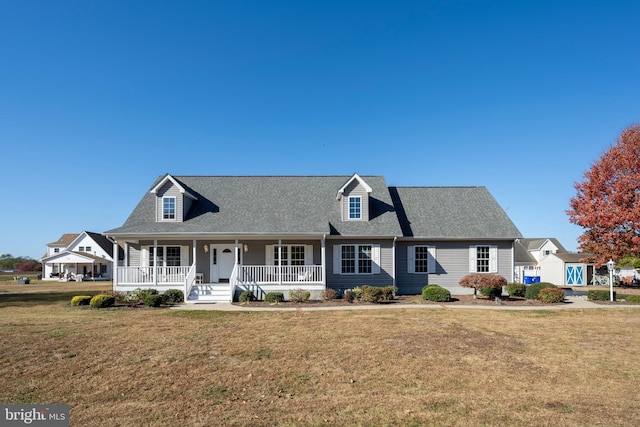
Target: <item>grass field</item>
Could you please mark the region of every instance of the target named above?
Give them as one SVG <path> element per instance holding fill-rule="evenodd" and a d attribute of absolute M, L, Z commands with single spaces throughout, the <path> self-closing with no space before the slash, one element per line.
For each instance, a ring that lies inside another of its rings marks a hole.
<path fill-rule="evenodd" d="M 637 425 L 640 366 L 640 310 L 634 308 L 543 311 L 514 311 L 416 308 L 404 310 L 261 312 L 178 311 L 165 309 L 127 308 L 96 310 L 69 306 L 72 295 L 98 293 L 110 284 L 62 283 L 22 285 L 2 281 L 0 293 L 0 403 L 68 403 L 71 407 L 71 426 L 266 426 L 333 425 L 337 426 L 434 425 L 538 426 Z"/>

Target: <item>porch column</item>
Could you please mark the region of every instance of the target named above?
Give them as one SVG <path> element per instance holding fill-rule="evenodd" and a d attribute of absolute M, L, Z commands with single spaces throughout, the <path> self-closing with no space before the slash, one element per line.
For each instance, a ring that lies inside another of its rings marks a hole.
<path fill-rule="evenodd" d="M 281 286 L 282 284 L 282 273 L 281 275 L 282 269 L 282 262 L 281 239 L 278 239 L 278 281 Z"/>
<path fill-rule="evenodd" d="M 326 237 L 324 234 L 321 239 L 321 262 L 322 266 L 321 273 L 321 280 L 324 286 L 326 287 Z"/>
<path fill-rule="evenodd" d="M 196 261 L 196 249 L 197 249 L 196 245 L 196 241 L 197 240 L 193 239 L 192 248 L 192 265 L 195 271 L 195 269 Z M 195 272 L 194 270 L 194 274 Z"/>
<path fill-rule="evenodd" d="M 112 275 L 113 291 L 116 292 L 118 284 L 118 277 L 117 272 L 118 272 L 117 268 L 118 262 L 118 246 L 117 241 L 113 240 L 113 246 L 112 269 Z M 125 259 L 126 261 L 126 256 Z"/>
<path fill-rule="evenodd" d="M 397 237 L 394 237 L 392 247 L 392 283 L 393 287 L 396 287 L 396 245 Z"/>
<path fill-rule="evenodd" d="M 154 244 L 153 265 L 153 278 L 154 286 L 158 287 L 157 286 L 157 274 L 158 268 L 157 263 L 158 265 L 157 246 L 157 240 L 154 240 L 153 246 Z"/>
<path fill-rule="evenodd" d="M 239 267 L 239 250 L 238 241 L 236 238 L 234 248 L 234 266 L 236 266 L 237 267 L 233 269 L 236 271 L 236 277 L 232 278 L 230 278 L 230 282 L 237 282 L 238 278 L 240 274 Z"/>

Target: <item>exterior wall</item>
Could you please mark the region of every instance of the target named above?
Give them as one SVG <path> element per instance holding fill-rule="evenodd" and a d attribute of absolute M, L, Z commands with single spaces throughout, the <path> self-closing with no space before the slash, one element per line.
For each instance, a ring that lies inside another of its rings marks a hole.
<path fill-rule="evenodd" d="M 106 262 L 111 262 L 111 256 L 90 237 L 84 234 L 83 238 L 75 242 L 67 248 L 70 251 L 72 251 L 90 254 L 99 257 L 104 258 Z M 85 249 L 90 246 L 91 250 L 89 252 Z M 80 248 L 84 248 L 81 252 Z"/>
<path fill-rule="evenodd" d="M 183 195 L 178 188 L 173 185 L 169 180 L 157 191 L 156 204 L 156 221 L 161 222 L 163 221 L 163 197 L 176 197 L 176 222 L 182 222 L 184 218 L 184 208 Z"/>
<path fill-rule="evenodd" d="M 546 282 L 551 283 L 557 286 L 563 286 L 565 282 L 564 277 L 565 272 L 564 269 L 565 264 L 562 260 L 555 256 L 551 255 L 543 258 L 540 263 L 540 267 L 541 274 L 540 278 L 541 282 Z"/>
<path fill-rule="evenodd" d="M 181 246 L 181 265 L 184 266 L 193 264 L 192 250 L 193 242 L 192 240 L 157 240 L 157 246 Z M 139 266 L 146 265 L 146 259 L 148 259 L 148 247 L 154 245 L 154 240 L 140 240 L 139 245 L 141 250 Z"/>
<path fill-rule="evenodd" d="M 465 276 L 470 274 L 469 257 L 469 246 L 479 244 L 497 246 L 497 274 L 506 278 L 508 282 L 512 281 L 513 271 L 512 242 L 451 242 L 417 241 L 397 241 L 396 253 L 397 266 L 396 275 L 396 285 L 400 294 L 419 294 L 424 286 L 428 284 L 436 284 L 446 288 L 454 295 L 462 295 L 473 294 L 473 289 L 461 287 L 458 282 Z M 414 245 L 426 245 L 435 247 L 436 255 L 436 268 L 435 273 L 409 273 L 407 262 L 407 247 Z"/>
<path fill-rule="evenodd" d="M 353 196 L 357 196 L 361 197 L 361 208 L 362 220 L 367 221 L 369 220 L 369 199 L 368 194 L 363 186 L 356 180 L 355 180 L 346 187 L 341 200 L 342 206 L 342 217 L 343 221 L 349 221 L 349 197 Z"/>
<path fill-rule="evenodd" d="M 392 240 L 333 240 L 327 239 L 326 244 L 326 275 L 327 287 L 333 288 L 339 292 L 359 286 L 365 285 L 380 286 L 393 286 L 393 244 Z M 342 244 L 349 244 L 380 245 L 380 274 L 334 274 L 334 245 L 340 245 Z"/>

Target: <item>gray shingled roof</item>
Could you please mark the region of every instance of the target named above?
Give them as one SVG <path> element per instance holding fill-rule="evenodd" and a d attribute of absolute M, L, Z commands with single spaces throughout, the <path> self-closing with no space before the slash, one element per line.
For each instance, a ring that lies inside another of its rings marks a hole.
<path fill-rule="evenodd" d="M 371 221 L 341 221 L 340 202 L 336 200 L 337 192 L 351 176 L 172 176 L 182 185 L 197 197 L 184 222 L 155 222 L 155 196 L 148 191 L 122 226 L 104 233 L 111 235 L 134 234 L 324 234 L 351 236 L 399 236 L 401 232 L 384 177 L 378 176 L 365 176 L 361 177 L 374 189 L 371 195 Z M 152 188 L 164 177 L 160 177 L 148 190 Z"/>
<path fill-rule="evenodd" d="M 403 230 L 404 236 L 437 239 L 512 239 L 522 237 L 520 232 L 485 187 L 391 187 L 390 191 L 398 212 L 398 216 Z"/>

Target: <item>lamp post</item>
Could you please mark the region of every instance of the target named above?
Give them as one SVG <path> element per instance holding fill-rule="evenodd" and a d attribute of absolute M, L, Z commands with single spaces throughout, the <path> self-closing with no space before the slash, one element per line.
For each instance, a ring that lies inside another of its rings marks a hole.
<path fill-rule="evenodd" d="M 610 301 L 614 302 L 613 283 L 613 273 L 615 266 L 615 262 L 611 259 L 606 263 L 609 272 L 610 280 Z"/>

